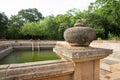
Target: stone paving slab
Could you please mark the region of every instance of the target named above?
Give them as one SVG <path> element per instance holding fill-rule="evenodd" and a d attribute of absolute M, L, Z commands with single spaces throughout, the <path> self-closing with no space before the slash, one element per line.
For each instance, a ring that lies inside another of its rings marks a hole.
<path fill-rule="evenodd" d="M 100 80 L 120 80 L 120 71 L 118 72 L 116 72 L 105 75 L 102 75 Z"/>

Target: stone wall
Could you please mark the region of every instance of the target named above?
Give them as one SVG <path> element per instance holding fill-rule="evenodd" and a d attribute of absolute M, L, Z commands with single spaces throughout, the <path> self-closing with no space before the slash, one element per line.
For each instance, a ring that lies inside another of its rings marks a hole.
<path fill-rule="evenodd" d="M 30 50 L 35 49 L 33 50 L 43 49 L 41 50 L 46 49 L 48 50 L 49 49 L 54 49 L 52 48 L 56 45 L 56 41 L 44 41 L 36 40 L 32 40 L 28 41 L 30 40 L 26 41 L 21 40 L 17 41 L 18 40 L 14 41 L 11 41 L 12 44 L 14 49 L 19 50 L 26 50 L 24 49 Z"/>
<path fill-rule="evenodd" d="M 10 43 L 6 42 L 1 42 L 0 47 L 0 59 L 4 58 L 6 56 L 11 52 L 13 51 L 13 48 Z"/>
<path fill-rule="evenodd" d="M 0 60 L 6 56 L 13 51 L 13 48 L 11 47 L 8 48 L 1 51 L 0 52 Z"/>
<path fill-rule="evenodd" d="M 48 61 L 36 62 L 32 62 L 19 64 L 15 64 L 1 65 L 0 68 L 0 80 L 72 80 L 72 77 L 74 69 L 74 64 L 73 66 L 72 62 L 60 60 L 51 60 L 53 61 Z"/>

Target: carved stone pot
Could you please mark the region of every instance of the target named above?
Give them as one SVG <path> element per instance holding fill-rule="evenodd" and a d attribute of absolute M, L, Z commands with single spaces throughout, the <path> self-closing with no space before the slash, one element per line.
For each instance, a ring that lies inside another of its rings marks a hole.
<path fill-rule="evenodd" d="M 64 39 L 69 43 L 70 43 L 71 46 L 88 46 L 90 43 L 91 42 L 95 39 L 96 35 L 95 31 L 93 29 L 89 27 L 84 27 L 83 24 L 82 24 L 80 19 L 78 20 L 77 20 L 74 26 L 75 27 L 69 28 L 64 32 Z"/>

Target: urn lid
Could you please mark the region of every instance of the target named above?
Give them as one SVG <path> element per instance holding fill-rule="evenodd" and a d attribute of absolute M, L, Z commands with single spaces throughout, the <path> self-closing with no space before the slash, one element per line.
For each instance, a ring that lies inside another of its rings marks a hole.
<path fill-rule="evenodd" d="M 90 42 L 91 42 L 95 39 L 96 35 L 95 31 L 91 28 L 89 27 L 84 27 L 84 25 L 83 25 L 81 20 L 79 18 L 74 25 L 74 27 L 66 29 L 64 33 L 64 39 L 72 46 L 78 46 L 76 47 L 81 46 L 89 46 Z"/>

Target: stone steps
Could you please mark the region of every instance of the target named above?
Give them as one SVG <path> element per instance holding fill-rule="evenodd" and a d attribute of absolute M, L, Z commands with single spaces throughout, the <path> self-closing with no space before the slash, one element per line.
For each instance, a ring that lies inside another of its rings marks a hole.
<path fill-rule="evenodd" d="M 100 65 L 101 70 L 101 74 L 107 74 L 112 72 L 111 66 L 115 66 L 113 65 L 118 64 L 120 63 L 120 59 L 118 58 L 113 57 L 109 56 L 110 57 L 104 58 L 105 59 L 101 60 Z"/>
<path fill-rule="evenodd" d="M 112 73 L 109 74 L 103 75 L 100 76 L 100 80 L 120 80 L 120 71 Z"/>
<path fill-rule="evenodd" d="M 100 61 L 103 63 L 105 63 L 111 65 L 120 63 L 120 59 L 118 58 L 113 57 L 109 56 L 110 57 L 105 58 L 102 60 Z"/>
<path fill-rule="evenodd" d="M 120 60 L 120 49 L 118 50 L 114 50 L 112 56 L 116 58 L 119 58 Z"/>

